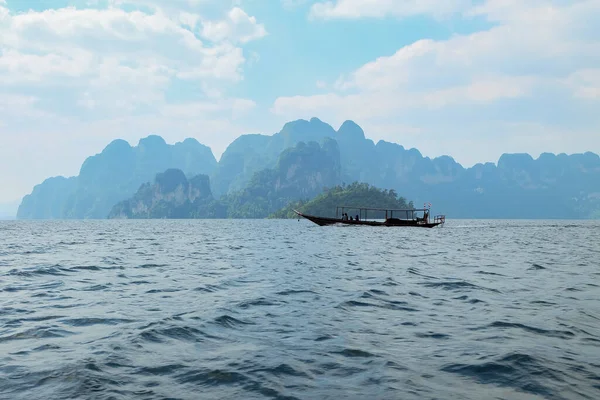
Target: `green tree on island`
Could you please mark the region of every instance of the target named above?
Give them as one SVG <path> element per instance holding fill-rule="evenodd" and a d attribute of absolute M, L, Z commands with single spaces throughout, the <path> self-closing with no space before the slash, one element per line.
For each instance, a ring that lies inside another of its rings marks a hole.
<path fill-rule="evenodd" d="M 380 189 L 365 183 L 355 182 L 349 185 L 338 185 L 332 188 L 327 188 L 319 195 L 311 200 L 301 200 L 290 204 L 286 207 L 270 215 L 269 218 L 295 218 L 298 216 L 294 213 L 294 209 L 307 214 L 316 215 L 326 217 L 335 217 L 336 207 L 340 206 L 359 207 L 381 208 L 388 209 L 412 209 L 414 206 L 412 201 L 408 202 L 404 197 L 399 197 L 395 190 Z M 374 213 L 372 217 L 380 217 Z"/>

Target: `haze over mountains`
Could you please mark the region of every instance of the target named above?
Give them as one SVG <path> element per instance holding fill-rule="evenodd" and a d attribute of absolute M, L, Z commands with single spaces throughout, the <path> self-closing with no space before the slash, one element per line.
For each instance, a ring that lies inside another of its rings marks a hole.
<path fill-rule="evenodd" d="M 431 159 L 423 156 L 417 149 L 406 149 L 399 144 L 367 139 L 362 129 L 352 121 L 346 121 L 337 131 L 318 119 L 291 121 L 276 135 L 243 135 L 230 144 L 218 162 L 209 148 L 192 139 L 170 146 L 159 136 L 148 136 L 133 147 L 123 140 L 113 141 L 99 154 L 88 158 L 82 166 L 79 176 L 68 178 L 59 177 L 51 178 L 38 185 L 22 201 L 18 213 L 19 219 L 106 218 L 116 204 L 132 198 L 143 184 L 154 181 L 156 175 L 171 169 L 180 169 L 190 181 L 197 175 L 206 175 L 203 185 L 209 185 L 205 191 L 214 200 L 227 197 L 228 212 L 197 216 L 261 217 L 268 210 L 285 206 L 285 202 L 308 198 L 317 194 L 326 186 L 357 181 L 368 183 L 381 188 L 393 189 L 418 207 L 425 202 L 431 202 L 436 213 L 445 213 L 450 218 L 591 218 L 600 216 L 600 156 L 590 152 L 572 155 L 543 153 L 537 160 L 526 154 L 504 154 L 496 163 L 477 164 L 471 168 L 464 168 L 448 155 Z M 256 206 L 256 198 L 261 198 L 261 207 Z M 248 212 L 235 214 L 236 210 L 244 209 Z M 178 177 L 182 185 L 190 185 Z"/>
<path fill-rule="evenodd" d="M 153 218 L 263 218 L 291 204 L 295 204 L 298 199 L 310 199 L 321 193 L 324 187 L 333 187 L 340 181 L 341 171 L 338 144 L 333 140 L 326 137 L 321 145 L 313 141 L 306 143 L 300 142 L 295 146 L 287 149 L 281 153 L 274 168 L 267 168 L 255 173 L 242 190 L 233 190 L 224 195 L 213 196 L 208 175 L 198 174 L 188 179 L 180 169 L 171 169 L 156 175 L 154 182 L 143 184 L 133 197 L 114 206 L 109 214 L 109 218 L 132 218 L 136 219 Z"/>
<path fill-rule="evenodd" d="M 17 210 L 20 203 L 20 202 L 16 201 L 18 202 L 0 203 L 0 219 L 14 219 L 16 215 L 16 210 Z"/>
<path fill-rule="evenodd" d="M 203 174 L 211 174 L 217 166 L 217 162 L 211 150 L 194 139 L 188 139 L 170 146 L 159 136 L 152 135 L 139 141 L 138 145 L 133 147 L 123 140 L 114 140 L 99 154 L 87 158 L 83 164 L 78 176 L 69 178 L 59 177 L 50 178 L 35 187 L 30 195 L 24 197 L 17 214 L 20 219 L 106 218 L 112 207 L 117 203 L 130 197 L 145 183 L 153 180 L 156 174 L 171 168 L 178 168 L 188 175 Z"/>

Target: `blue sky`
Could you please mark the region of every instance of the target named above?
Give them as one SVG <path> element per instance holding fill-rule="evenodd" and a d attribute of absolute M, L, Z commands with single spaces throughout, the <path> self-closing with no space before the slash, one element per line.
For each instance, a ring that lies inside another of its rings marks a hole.
<path fill-rule="evenodd" d="M 447 154 L 466 166 L 497 159 L 504 152 L 567 152 L 600 151 L 600 18 L 600 0 L 444 0 L 129 0 L 0 0 L 0 186 L 0 203 L 15 202 L 49 175 L 76 175 L 85 157 L 97 153 L 114 138 L 123 138 L 133 144 L 149 134 L 160 134 L 170 143 L 192 137 L 211 147 L 218 158 L 231 141 L 243 133 L 275 133 L 286 121 L 316 116 L 338 128 L 344 120 L 352 119 L 364 128 L 367 137 L 397 142 L 431 157 Z"/>

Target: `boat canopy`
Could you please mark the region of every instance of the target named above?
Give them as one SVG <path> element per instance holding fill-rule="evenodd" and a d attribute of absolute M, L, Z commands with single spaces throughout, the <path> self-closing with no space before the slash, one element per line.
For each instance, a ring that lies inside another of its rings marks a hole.
<path fill-rule="evenodd" d="M 429 217 L 430 208 L 424 208 L 420 209 L 412 208 L 399 209 L 393 208 L 378 208 L 372 207 L 350 206 L 336 206 L 336 219 L 341 213 L 342 218 L 345 210 L 355 210 L 359 211 L 358 217 L 360 220 L 374 219 L 379 219 L 384 218 L 387 220 L 392 218 L 410 220 L 423 220 L 427 221 Z M 423 213 L 423 217 L 421 218 L 416 217 L 415 213 Z"/>
<path fill-rule="evenodd" d="M 350 206 L 338 206 L 337 209 L 350 209 L 376 211 L 395 211 L 404 212 L 408 211 L 419 212 L 429 211 L 431 209 L 427 208 L 418 209 L 414 208 L 401 209 L 387 208 L 374 208 L 370 207 Z"/>

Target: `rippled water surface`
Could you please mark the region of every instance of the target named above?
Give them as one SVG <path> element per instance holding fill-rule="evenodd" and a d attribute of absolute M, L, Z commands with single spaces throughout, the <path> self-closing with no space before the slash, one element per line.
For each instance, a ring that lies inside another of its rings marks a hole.
<path fill-rule="evenodd" d="M 200 398 L 361 399 L 600 399 L 600 223 L 591 221 L 450 221 L 442 228 L 319 227 L 307 221 L 260 220 L 256 221 L 128 221 L 0 222 L 0 399 L 196 399 Z"/>

